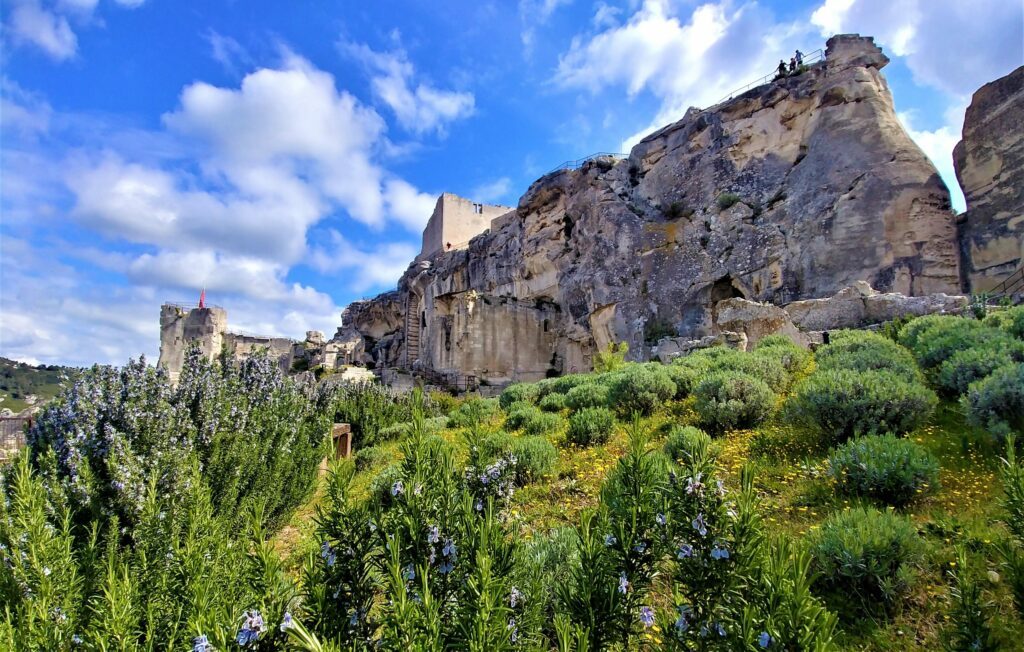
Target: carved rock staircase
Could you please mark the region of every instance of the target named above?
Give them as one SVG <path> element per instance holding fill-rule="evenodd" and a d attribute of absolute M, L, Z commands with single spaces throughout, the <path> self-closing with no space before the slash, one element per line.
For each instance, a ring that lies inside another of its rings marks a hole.
<path fill-rule="evenodd" d="M 412 368 L 413 363 L 419 358 L 420 348 L 421 321 L 420 310 L 420 297 L 414 293 L 410 293 L 407 303 L 404 326 L 405 338 L 405 365 L 407 369 Z"/>

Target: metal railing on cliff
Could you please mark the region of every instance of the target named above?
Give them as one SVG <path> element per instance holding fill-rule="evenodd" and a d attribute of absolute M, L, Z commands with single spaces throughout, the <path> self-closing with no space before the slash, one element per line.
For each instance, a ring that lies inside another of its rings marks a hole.
<path fill-rule="evenodd" d="M 188 311 L 199 308 L 199 303 L 187 303 L 167 302 L 162 305 L 164 305 L 177 308 Z M 203 308 L 214 308 L 224 310 L 223 306 L 212 304 L 204 304 Z"/>
<path fill-rule="evenodd" d="M 711 106 L 716 106 L 724 102 L 728 101 L 745 92 L 753 88 L 775 81 L 778 77 L 777 69 L 770 73 L 732 91 L 727 94 Z M 814 64 L 824 60 L 824 51 L 820 48 L 803 56 L 802 64 L 793 75 L 801 74 L 804 70 Z"/>
<path fill-rule="evenodd" d="M 551 174 L 563 170 L 575 170 L 580 168 L 585 163 L 591 160 L 602 157 L 611 157 L 619 159 L 627 158 L 627 154 L 610 152 L 597 152 L 582 158 L 563 162 L 545 174 Z"/>

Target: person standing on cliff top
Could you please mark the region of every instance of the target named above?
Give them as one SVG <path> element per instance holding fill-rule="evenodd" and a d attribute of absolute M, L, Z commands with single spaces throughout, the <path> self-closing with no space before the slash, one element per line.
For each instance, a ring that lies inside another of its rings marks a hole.
<path fill-rule="evenodd" d="M 803 65 L 803 54 L 798 48 L 795 52 L 795 59 L 798 67 Z"/>
<path fill-rule="evenodd" d="M 786 67 L 784 60 L 780 59 L 780 62 L 778 68 L 778 72 L 776 78 L 776 80 L 784 78 L 787 74 Z"/>
<path fill-rule="evenodd" d="M 795 74 L 797 70 L 797 65 L 796 58 L 792 57 L 789 64 L 789 73 L 791 74 Z"/>

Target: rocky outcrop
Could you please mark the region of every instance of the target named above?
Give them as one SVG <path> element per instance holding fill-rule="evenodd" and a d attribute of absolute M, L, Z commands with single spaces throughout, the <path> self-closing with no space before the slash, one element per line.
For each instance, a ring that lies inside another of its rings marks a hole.
<path fill-rule="evenodd" d="M 966 113 L 962 137 L 953 152 L 956 174 L 965 195 L 967 208 L 962 225 L 961 241 L 966 280 L 971 291 L 981 292 L 990 289 L 1019 267 L 1024 259 L 1024 65 L 1006 76 L 983 86 L 974 95 Z"/>
<path fill-rule="evenodd" d="M 820 331 L 873 325 L 907 316 L 921 316 L 927 314 L 960 312 L 969 302 L 968 297 L 941 293 L 916 297 L 910 297 L 896 293 L 878 293 L 867 284 L 860 282 L 840 291 L 834 297 L 793 302 L 783 308 L 796 327 L 803 331 Z"/>
<path fill-rule="evenodd" d="M 532 184 L 513 213 L 496 218 L 488 231 L 472 239 L 465 251 L 446 252 L 410 266 L 394 292 L 372 301 L 377 307 L 350 307 L 342 329 L 346 337 L 363 337 L 363 355 L 380 365 L 459 370 L 498 382 L 590 369 L 593 354 L 615 340 L 628 342 L 632 359 L 648 359 L 658 339 L 697 340 L 729 329 L 717 325 L 713 305 L 730 298 L 777 304 L 832 295 L 859 280 L 885 291 L 913 295 L 958 291 L 958 244 L 947 190 L 933 167 L 897 121 L 888 85 L 879 70 L 889 61 L 869 38 L 848 35 L 830 38 L 825 59 L 804 73 L 762 86 L 707 110 L 691 109 L 681 120 L 643 139 L 625 159 L 598 157 L 575 169 L 550 173 Z"/>

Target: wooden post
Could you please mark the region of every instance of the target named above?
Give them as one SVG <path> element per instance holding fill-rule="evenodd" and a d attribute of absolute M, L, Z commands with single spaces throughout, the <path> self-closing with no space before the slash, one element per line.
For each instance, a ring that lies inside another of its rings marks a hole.
<path fill-rule="evenodd" d="M 332 429 L 332 441 L 336 459 L 351 457 L 351 447 L 352 441 L 351 428 L 350 424 L 344 423 L 334 423 Z"/>

